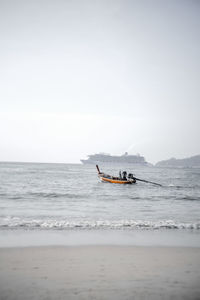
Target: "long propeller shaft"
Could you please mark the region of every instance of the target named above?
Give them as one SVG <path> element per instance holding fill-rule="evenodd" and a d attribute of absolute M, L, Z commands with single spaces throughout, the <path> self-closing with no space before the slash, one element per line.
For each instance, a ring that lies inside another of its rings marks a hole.
<path fill-rule="evenodd" d="M 161 184 L 149 181 L 140 179 L 135 177 L 133 178 L 139 181 L 145 182 L 146 183 L 150 183 L 155 185 L 162 186 Z"/>

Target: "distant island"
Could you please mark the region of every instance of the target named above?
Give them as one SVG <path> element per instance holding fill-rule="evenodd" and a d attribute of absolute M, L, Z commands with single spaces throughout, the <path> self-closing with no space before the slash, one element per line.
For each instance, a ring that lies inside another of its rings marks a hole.
<path fill-rule="evenodd" d="M 166 160 L 160 161 L 154 166 L 159 167 L 179 167 L 184 168 L 182 167 L 189 168 L 196 168 L 200 167 L 200 155 L 196 155 L 188 158 L 180 159 L 173 158 Z"/>

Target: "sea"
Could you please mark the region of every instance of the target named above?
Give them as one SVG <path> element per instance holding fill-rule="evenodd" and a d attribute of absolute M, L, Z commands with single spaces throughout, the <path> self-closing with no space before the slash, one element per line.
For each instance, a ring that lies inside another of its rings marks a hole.
<path fill-rule="evenodd" d="M 161 184 L 160 186 L 140 181 L 131 185 L 124 185 L 100 182 L 95 165 L 70 164 L 26 163 L 16 163 L 0 162 L 0 236 L 5 237 L 5 231 L 8 235 L 17 232 L 42 232 L 45 237 L 49 231 L 54 233 L 59 232 L 102 232 L 110 232 L 113 237 L 117 231 L 124 235 L 124 232 L 141 233 L 154 232 L 184 232 L 200 241 L 200 168 L 162 168 L 145 166 L 117 165 L 99 165 L 101 171 L 115 176 L 119 175 L 119 170 L 133 173 L 135 177 Z"/>

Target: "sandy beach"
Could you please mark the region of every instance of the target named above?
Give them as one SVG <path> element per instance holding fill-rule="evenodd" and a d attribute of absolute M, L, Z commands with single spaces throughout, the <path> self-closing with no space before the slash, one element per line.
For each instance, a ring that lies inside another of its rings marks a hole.
<path fill-rule="evenodd" d="M 0 300 L 59 299 L 159 299 L 200 299 L 200 248 L 180 247 L 107 246 L 65 246 L 43 247 L 5 248 L 0 248 Z"/>

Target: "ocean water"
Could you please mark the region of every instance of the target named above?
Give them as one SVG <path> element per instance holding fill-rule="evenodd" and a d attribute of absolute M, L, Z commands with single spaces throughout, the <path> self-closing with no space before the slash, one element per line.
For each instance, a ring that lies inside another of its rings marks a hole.
<path fill-rule="evenodd" d="M 133 172 L 136 177 L 160 183 L 162 187 L 141 182 L 131 185 L 123 185 L 104 183 L 99 180 L 95 166 L 90 165 L 72 164 L 7 163 L 0 163 L 0 230 L 16 230 L 20 229 L 35 230 L 50 230 L 86 229 L 139 230 L 157 230 L 170 229 L 196 231 L 200 230 L 200 169 L 170 169 L 151 167 L 139 167 L 121 166 L 121 171 Z M 118 175 L 120 166 L 109 165 L 104 167 L 100 165 L 101 170 L 109 174 Z"/>

